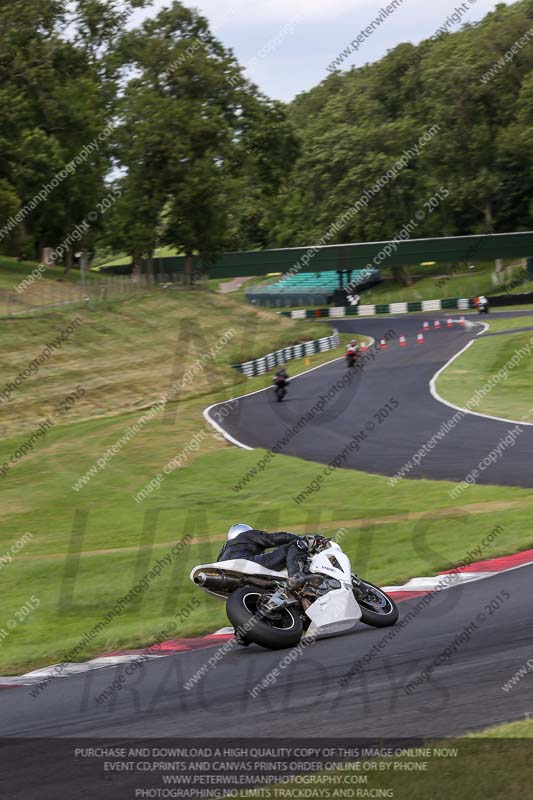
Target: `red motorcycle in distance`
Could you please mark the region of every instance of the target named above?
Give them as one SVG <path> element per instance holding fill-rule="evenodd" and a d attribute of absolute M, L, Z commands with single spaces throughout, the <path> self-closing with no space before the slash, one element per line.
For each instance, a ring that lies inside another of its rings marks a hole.
<path fill-rule="evenodd" d="M 358 348 L 350 348 L 346 353 L 346 362 L 348 367 L 351 368 L 355 365 L 359 352 Z"/>

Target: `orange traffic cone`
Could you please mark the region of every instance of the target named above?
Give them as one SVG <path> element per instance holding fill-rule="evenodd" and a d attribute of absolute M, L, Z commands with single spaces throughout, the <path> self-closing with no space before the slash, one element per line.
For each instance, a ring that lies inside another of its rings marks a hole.
<path fill-rule="evenodd" d="M 448 317 L 447 320 L 447 326 L 448 328 L 453 327 L 453 321 L 451 317 Z"/>
<path fill-rule="evenodd" d="M 423 333 L 419 333 L 418 332 L 417 337 L 418 344 L 420 344 L 424 343 L 424 338 Z"/>
<path fill-rule="evenodd" d="M 380 348 L 382 349 L 386 349 L 387 347 L 387 343 L 385 338 L 381 338 L 380 343 Z"/>
<path fill-rule="evenodd" d="M 424 320 L 423 326 L 423 330 L 425 331 L 429 330 L 429 322 L 425 321 Z"/>
<path fill-rule="evenodd" d="M 365 342 L 361 342 L 359 349 L 360 349 L 360 352 L 365 353 L 367 349 L 367 346 Z"/>
<path fill-rule="evenodd" d="M 464 316 L 463 315 L 460 319 L 460 324 L 465 325 L 466 321 Z"/>
<path fill-rule="evenodd" d="M 434 328 L 436 329 L 440 329 L 441 325 L 440 320 L 435 320 L 434 324 Z"/>
<path fill-rule="evenodd" d="M 399 343 L 401 347 L 405 347 L 406 345 L 406 337 L 403 335 L 401 335 L 399 339 Z"/>

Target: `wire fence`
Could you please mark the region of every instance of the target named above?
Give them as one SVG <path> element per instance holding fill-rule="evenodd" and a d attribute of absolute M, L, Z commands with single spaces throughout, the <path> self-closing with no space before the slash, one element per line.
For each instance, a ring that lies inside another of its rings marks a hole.
<path fill-rule="evenodd" d="M 129 298 L 150 290 L 168 291 L 206 289 L 208 284 L 206 275 L 195 280 L 192 286 L 185 281 L 183 272 L 170 273 L 144 274 L 136 276 L 130 275 L 105 276 L 100 279 L 91 276 L 87 279 L 76 281 L 59 279 L 55 281 L 45 280 L 37 280 L 21 292 L 11 289 L 0 289 L 0 318 L 10 318 L 22 315 L 43 313 L 48 310 L 69 305 L 95 305 Z"/>

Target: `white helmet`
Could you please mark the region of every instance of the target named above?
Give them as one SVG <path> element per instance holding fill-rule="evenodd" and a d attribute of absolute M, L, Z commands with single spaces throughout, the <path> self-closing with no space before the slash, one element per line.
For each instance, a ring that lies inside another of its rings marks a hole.
<path fill-rule="evenodd" d="M 238 523 L 231 526 L 229 530 L 228 529 L 227 540 L 229 541 L 235 538 L 240 534 L 246 531 L 253 530 L 251 526 L 242 523 Z"/>

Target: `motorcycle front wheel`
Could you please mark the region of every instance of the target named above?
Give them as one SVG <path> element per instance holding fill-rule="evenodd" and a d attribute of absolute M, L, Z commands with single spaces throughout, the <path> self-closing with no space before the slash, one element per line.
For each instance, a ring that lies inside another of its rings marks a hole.
<path fill-rule="evenodd" d="M 375 627 L 387 627 L 395 624 L 399 616 L 399 612 L 394 600 L 378 587 L 367 581 L 360 580 L 354 590 L 354 595 L 362 611 L 361 621 L 368 625 Z"/>
<path fill-rule="evenodd" d="M 284 608 L 272 616 L 266 616 L 261 613 L 261 605 L 265 598 L 272 595 L 272 591 L 264 590 L 250 586 L 243 586 L 231 593 L 227 601 L 226 609 L 227 615 L 235 630 L 236 636 L 247 643 L 253 642 L 271 650 L 287 648 L 296 645 L 301 639 L 303 632 L 303 627 L 301 619 L 294 608 Z"/>

